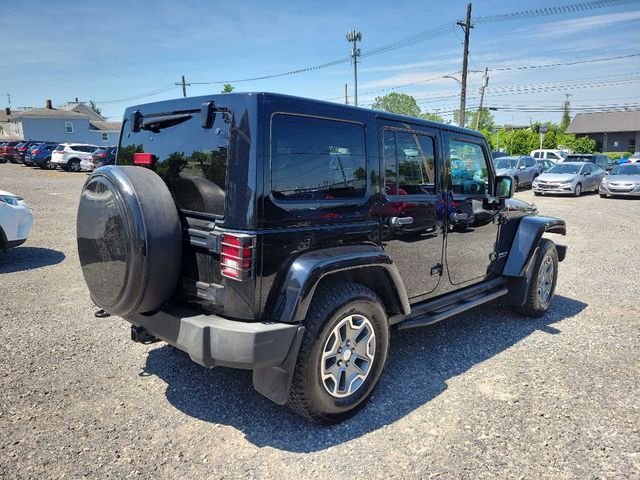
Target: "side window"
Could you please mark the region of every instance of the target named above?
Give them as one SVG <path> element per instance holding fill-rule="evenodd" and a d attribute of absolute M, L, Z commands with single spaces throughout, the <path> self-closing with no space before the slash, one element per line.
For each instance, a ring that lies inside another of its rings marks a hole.
<path fill-rule="evenodd" d="M 533 156 L 537 159 L 542 158 L 542 152 L 536 151 Z"/>
<path fill-rule="evenodd" d="M 385 190 L 388 195 L 395 195 L 435 193 L 435 148 L 433 138 L 427 135 L 407 132 L 396 132 L 385 130 L 383 137 L 383 146 L 385 166 Z"/>
<path fill-rule="evenodd" d="M 489 192 L 489 173 L 486 159 L 482 148 L 480 145 L 468 142 L 455 140 L 449 141 L 449 149 L 451 165 L 450 188 L 453 193 L 466 194 L 484 194 Z"/>
<path fill-rule="evenodd" d="M 366 193 L 366 179 L 365 132 L 362 125 L 348 122 L 308 117 L 278 114 L 272 118 L 271 167 L 271 187 L 274 198 L 282 200 L 331 200 L 343 198 L 362 198 Z"/>
<path fill-rule="evenodd" d="M 555 153 L 551 152 L 547 152 L 547 158 L 553 160 L 557 160 L 559 158 Z"/>

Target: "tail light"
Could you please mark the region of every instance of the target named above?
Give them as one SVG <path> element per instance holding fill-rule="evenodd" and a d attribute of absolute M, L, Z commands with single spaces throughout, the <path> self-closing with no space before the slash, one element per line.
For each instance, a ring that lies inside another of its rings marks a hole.
<path fill-rule="evenodd" d="M 101 158 L 106 158 L 107 155 L 104 153 L 100 153 L 94 156 Z"/>
<path fill-rule="evenodd" d="M 40 154 L 42 152 L 38 149 L 36 149 L 32 151 L 31 154 L 34 155 Z"/>
<path fill-rule="evenodd" d="M 134 164 L 137 165 L 149 166 L 153 164 L 154 160 L 154 155 L 150 153 L 135 153 L 134 156 Z"/>
<path fill-rule="evenodd" d="M 255 245 L 254 242 L 255 237 L 249 235 L 227 234 L 223 234 L 221 246 L 221 272 L 222 276 L 236 280 L 243 280 L 251 276 L 253 270 Z"/>

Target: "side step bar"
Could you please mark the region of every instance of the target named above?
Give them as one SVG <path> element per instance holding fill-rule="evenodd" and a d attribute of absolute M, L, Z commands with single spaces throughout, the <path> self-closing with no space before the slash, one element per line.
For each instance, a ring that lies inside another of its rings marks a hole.
<path fill-rule="evenodd" d="M 458 314 L 507 294 L 509 289 L 504 286 L 504 280 L 500 279 L 496 279 L 497 281 L 472 287 L 462 292 L 458 292 L 450 297 L 444 297 L 425 304 L 423 308 L 418 307 L 414 313 L 396 325 L 396 329 L 405 329 L 425 326 L 434 324 L 445 319 Z M 460 299 L 459 293 L 467 294 Z"/>

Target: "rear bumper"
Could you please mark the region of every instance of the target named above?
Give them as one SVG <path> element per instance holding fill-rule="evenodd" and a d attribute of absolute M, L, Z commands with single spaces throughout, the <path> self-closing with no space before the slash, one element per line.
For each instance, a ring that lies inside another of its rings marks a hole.
<path fill-rule="evenodd" d="M 152 335 L 169 343 L 188 354 L 194 362 L 207 367 L 222 366 L 244 369 L 257 369 L 282 365 L 294 342 L 299 325 L 269 322 L 245 322 L 230 320 L 214 315 L 201 315 L 185 309 L 176 308 L 166 311 L 162 311 L 149 315 L 138 314 L 127 316 L 126 320 L 136 326 L 142 327 Z"/>

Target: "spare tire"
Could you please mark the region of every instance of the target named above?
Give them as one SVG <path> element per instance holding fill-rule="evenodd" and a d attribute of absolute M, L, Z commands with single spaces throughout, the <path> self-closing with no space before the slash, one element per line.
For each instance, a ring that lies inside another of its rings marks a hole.
<path fill-rule="evenodd" d="M 84 277 L 94 303 L 111 314 L 124 316 L 136 313 L 144 313 L 156 310 L 172 295 L 180 275 L 182 252 L 182 236 L 179 216 L 171 194 L 164 182 L 157 174 L 146 168 L 134 166 L 106 166 L 93 171 L 82 189 L 77 218 L 77 237 L 79 257 Z"/>

